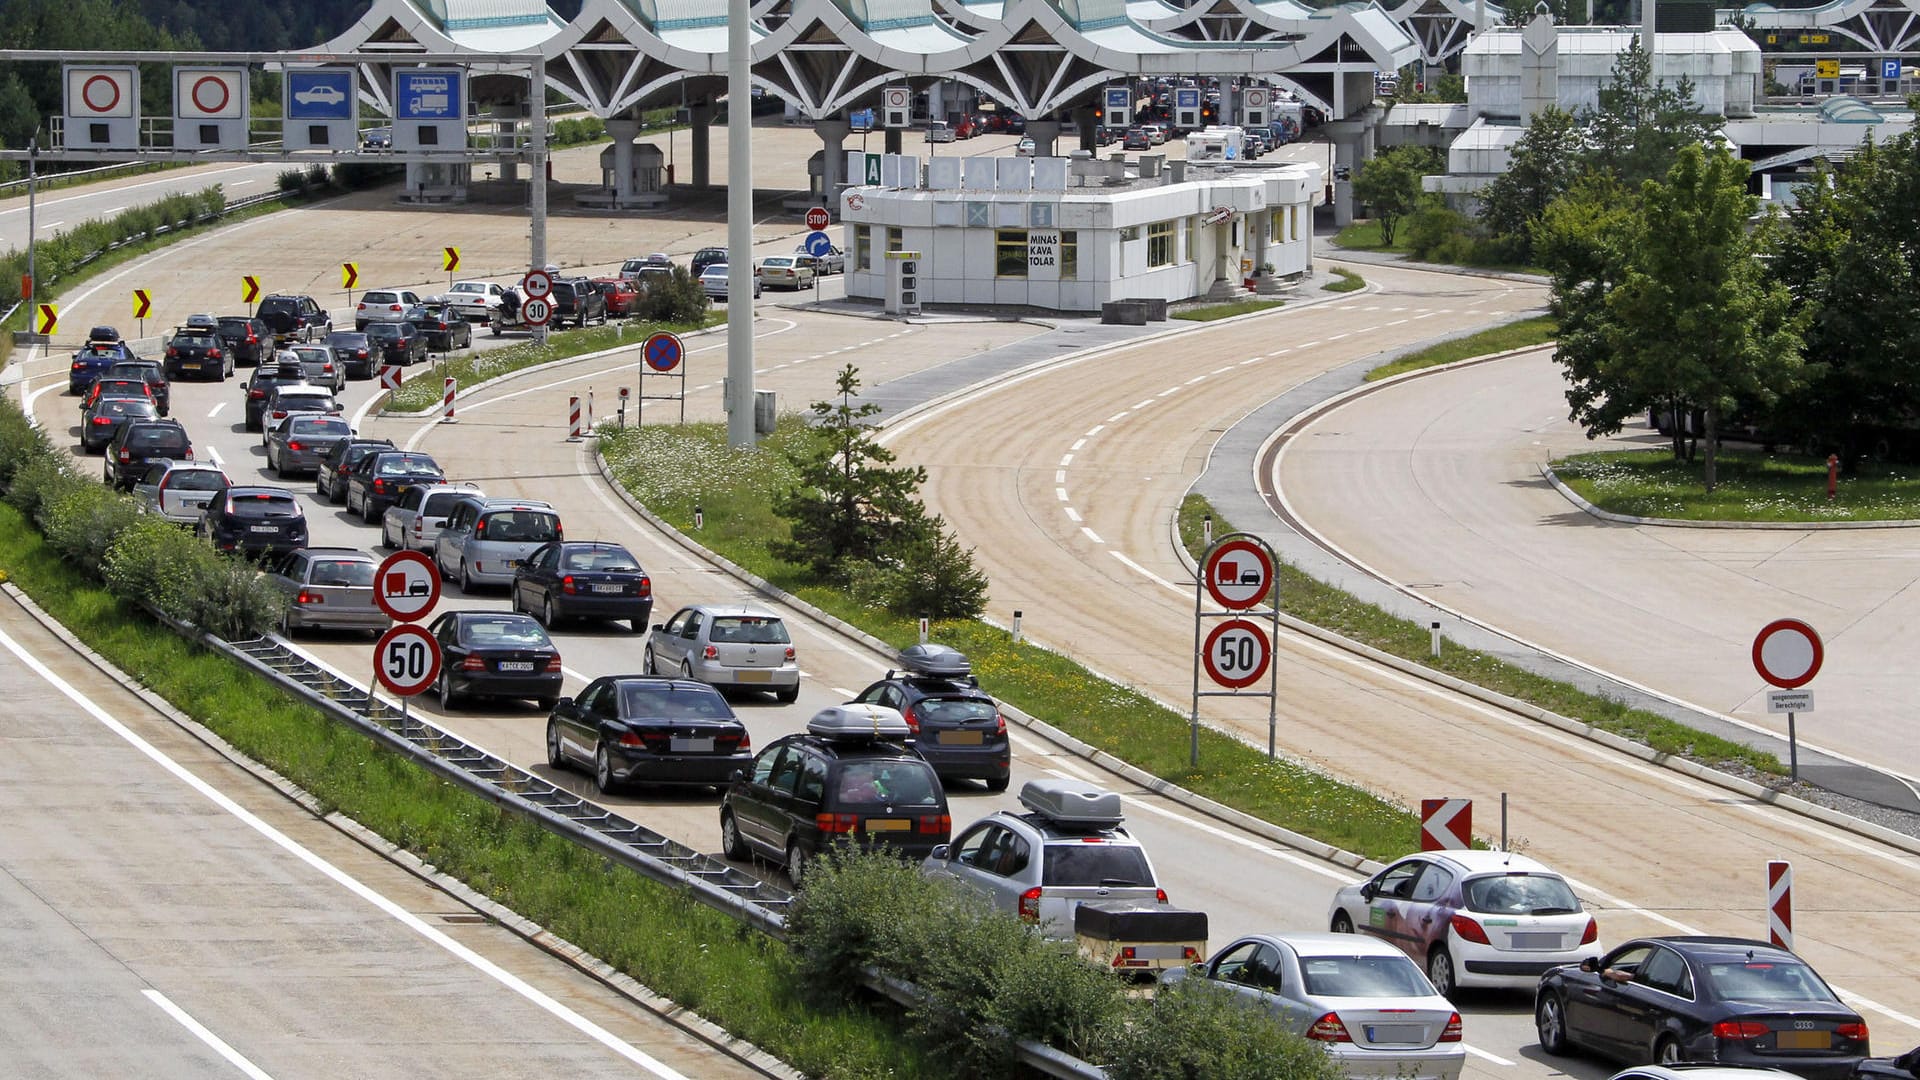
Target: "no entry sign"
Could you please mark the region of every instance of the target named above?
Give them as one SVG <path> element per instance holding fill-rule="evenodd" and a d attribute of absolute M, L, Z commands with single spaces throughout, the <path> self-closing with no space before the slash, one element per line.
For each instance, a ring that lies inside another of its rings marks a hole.
<path fill-rule="evenodd" d="M 1821 639 L 1811 626 L 1801 620 L 1788 618 L 1775 620 L 1761 629 L 1752 646 L 1752 658 L 1756 671 L 1766 682 L 1783 689 L 1794 689 L 1809 683 L 1818 672 L 1823 662 L 1824 650 Z"/>

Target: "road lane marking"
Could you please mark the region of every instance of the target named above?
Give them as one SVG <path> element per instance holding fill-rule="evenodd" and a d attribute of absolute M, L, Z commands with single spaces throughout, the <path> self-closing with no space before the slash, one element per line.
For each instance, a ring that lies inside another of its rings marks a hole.
<path fill-rule="evenodd" d="M 172 177 L 140 183 L 114 189 L 110 192 L 86 191 L 62 198 L 49 199 L 43 196 L 37 202 L 41 208 L 85 199 L 98 198 L 104 195 L 121 193 L 158 185 L 179 183 L 186 184 L 208 177 L 251 167 L 244 164 L 212 170 L 195 177 Z M 0 216 L 13 213 L 25 213 L 26 206 L 0 210 Z"/>
<path fill-rule="evenodd" d="M 1115 423 L 1125 418 L 1129 415 L 1129 411 L 1123 411 L 1107 418 L 1106 423 Z"/>
<path fill-rule="evenodd" d="M 1080 523 L 1083 519 L 1076 509 L 1069 505 L 1064 508 L 1064 512 L 1068 516 L 1070 520 L 1076 523 Z"/>
<path fill-rule="evenodd" d="M 1109 553 L 1125 565 L 1158 584 L 1177 591 L 1185 591 L 1183 587 L 1152 572 L 1120 551 L 1110 549 Z"/>
<path fill-rule="evenodd" d="M 1070 466 L 1074 455 L 1070 453 L 1063 455 L 1059 463 L 1060 467 L 1063 468 Z"/>
<path fill-rule="evenodd" d="M 1077 453 L 1085 444 L 1087 440 L 1084 436 L 1070 445 L 1070 450 Z"/>
<path fill-rule="evenodd" d="M 228 402 L 222 401 L 214 406 L 207 414 L 207 418 L 211 419 L 215 417 L 227 406 Z"/>
<path fill-rule="evenodd" d="M 296 841 L 172 759 L 41 662 L 1 629 L 0 646 L 83 710 L 154 763 L 273 844 L 423 938 L 499 983 L 539 1008 L 662 1080 L 688 1080 L 680 1073 L 633 1046 L 443 932 Z"/>
<path fill-rule="evenodd" d="M 1084 535 L 1094 543 L 1104 545 L 1104 542 L 1099 535 L 1089 528 L 1082 526 L 1080 530 Z"/>
<path fill-rule="evenodd" d="M 274 1080 L 271 1076 L 242 1055 L 231 1046 L 156 989 L 148 988 L 142 990 L 142 994 L 202 1042 L 252 1080 Z"/>
<path fill-rule="evenodd" d="M 1065 502 L 1069 501 L 1068 491 L 1063 487 L 1056 487 L 1055 492 L 1056 496 L 1059 501 Z M 1064 479 L 1064 475 L 1059 475 L 1058 479 Z"/>
<path fill-rule="evenodd" d="M 37 227 L 51 229 L 64 224 L 64 221 L 52 221 L 43 223 Z"/>
<path fill-rule="evenodd" d="M 1086 437 L 1089 438 L 1096 436 L 1105 429 L 1106 424 L 1098 424 L 1091 428 L 1086 433 Z"/>
<path fill-rule="evenodd" d="M 224 469 L 224 463 L 217 449 L 211 446 L 207 448 L 207 453 L 211 462 L 218 468 Z"/>

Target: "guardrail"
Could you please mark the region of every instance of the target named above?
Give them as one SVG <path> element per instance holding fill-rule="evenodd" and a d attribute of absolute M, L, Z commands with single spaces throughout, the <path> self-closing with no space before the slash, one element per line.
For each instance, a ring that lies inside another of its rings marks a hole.
<path fill-rule="evenodd" d="M 124 171 L 152 169 L 152 162 L 122 162 L 88 169 L 43 173 L 36 177 L 36 182 L 41 188 L 62 187 L 79 178 L 103 179 L 117 172 Z M 28 179 L 23 178 L 15 180 L 0 182 L 0 198 L 9 198 L 27 189 Z"/>

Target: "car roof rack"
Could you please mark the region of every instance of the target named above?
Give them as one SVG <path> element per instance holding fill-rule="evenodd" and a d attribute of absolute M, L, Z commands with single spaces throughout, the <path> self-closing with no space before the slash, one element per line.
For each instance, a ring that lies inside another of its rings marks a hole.
<path fill-rule="evenodd" d="M 972 672 L 970 661 L 964 654 L 951 647 L 934 643 L 921 643 L 902 649 L 898 655 L 898 662 L 906 672 L 916 675 L 958 679 L 970 677 Z"/>
<path fill-rule="evenodd" d="M 1118 827 L 1124 819 L 1120 797 L 1094 784 L 1075 780 L 1029 780 L 1020 788 L 1019 801 L 1031 811 L 1057 825 L 1075 829 L 1104 830 Z"/>
<path fill-rule="evenodd" d="M 821 709 L 807 723 L 807 733 L 824 738 L 880 740 L 907 739 L 912 733 L 899 711 L 885 706 L 862 703 L 850 703 Z"/>

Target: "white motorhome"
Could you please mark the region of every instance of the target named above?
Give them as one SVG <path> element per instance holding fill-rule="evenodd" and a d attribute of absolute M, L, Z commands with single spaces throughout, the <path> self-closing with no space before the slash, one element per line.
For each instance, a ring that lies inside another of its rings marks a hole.
<path fill-rule="evenodd" d="M 1210 126 L 1201 131 L 1190 133 L 1186 136 L 1186 157 L 1188 161 L 1239 161 L 1245 159 L 1244 130 L 1237 126 Z"/>

